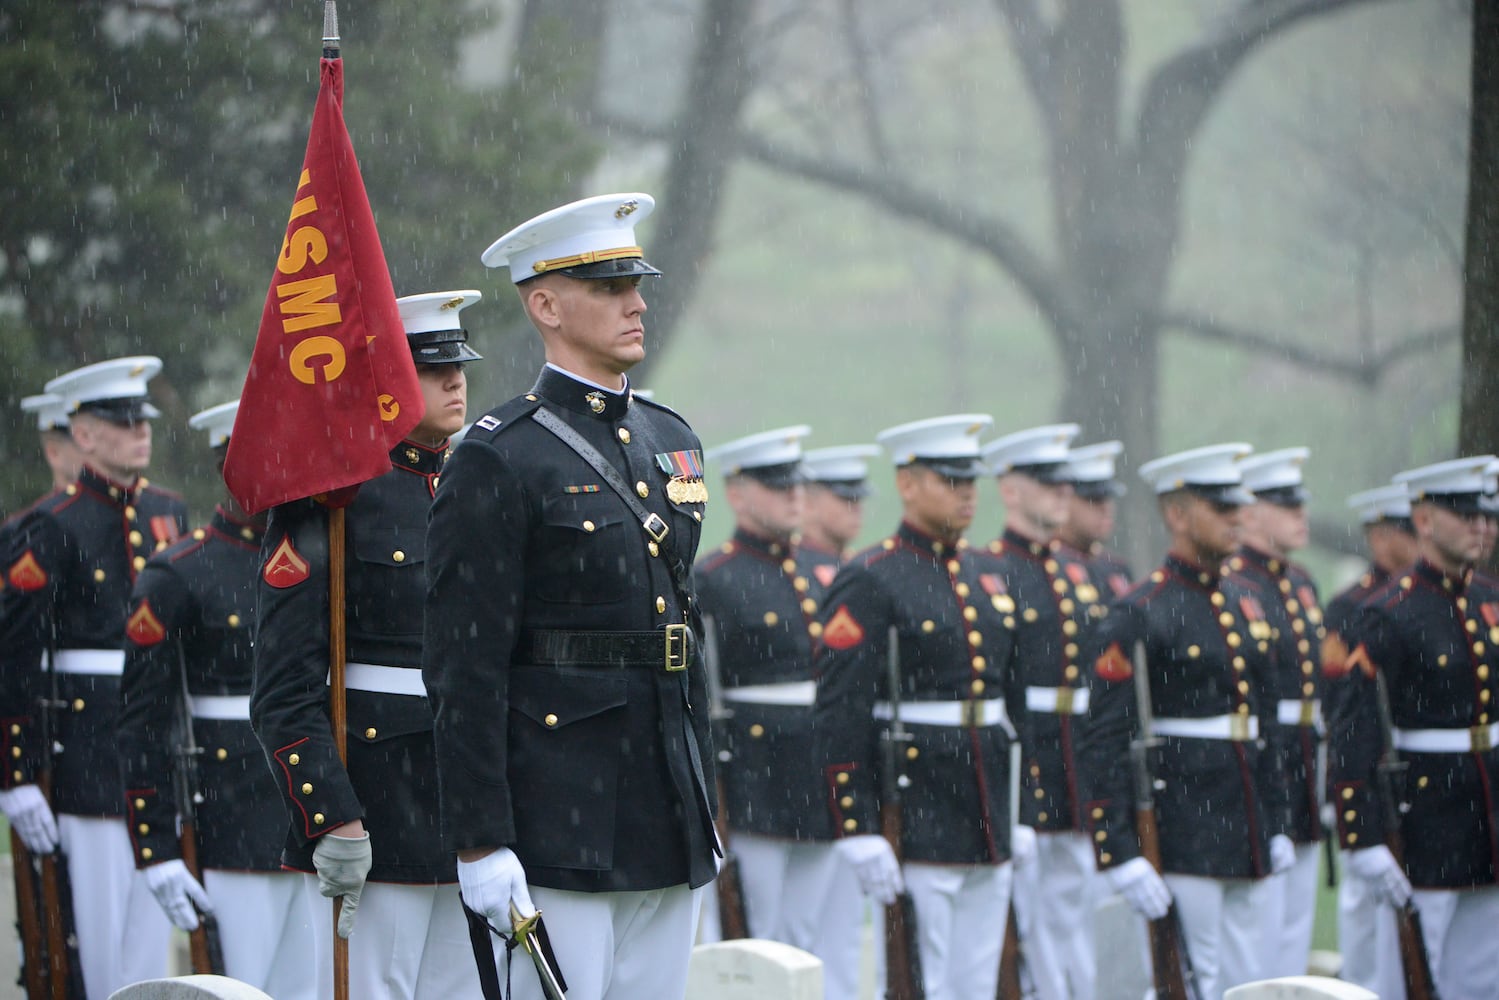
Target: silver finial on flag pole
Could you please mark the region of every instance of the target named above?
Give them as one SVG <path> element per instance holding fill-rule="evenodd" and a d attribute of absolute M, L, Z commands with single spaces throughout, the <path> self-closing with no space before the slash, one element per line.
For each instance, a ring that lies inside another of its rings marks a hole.
<path fill-rule="evenodd" d="M 340 44 L 336 4 L 336 0 L 324 0 L 323 58 L 334 59 L 340 57 Z"/>

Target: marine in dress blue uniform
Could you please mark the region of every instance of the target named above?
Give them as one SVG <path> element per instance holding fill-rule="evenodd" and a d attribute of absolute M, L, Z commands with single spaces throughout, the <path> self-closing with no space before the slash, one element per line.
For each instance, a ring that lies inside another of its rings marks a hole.
<path fill-rule="evenodd" d="M 1277 716 L 1270 628 L 1257 590 L 1219 570 L 1237 546 L 1239 510 L 1254 497 L 1242 488 L 1238 460 L 1251 453 L 1248 445 L 1224 443 L 1148 461 L 1139 472 L 1158 496 L 1172 542 L 1163 564 L 1110 606 L 1108 615 L 1087 635 L 1085 655 L 1091 664 L 1089 718 L 1079 755 L 1085 782 L 1084 821 L 1111 886 L 1147 919 L 1163 916 L 1173 895 L 1183 921 L 1189 953 L 1203 996 L 1212 997 L 1259 976 L 1262 959 L 1261 909 L 1266 903 L 1274 859 L 1291 853 L 1286 785 L 1279 758 L 1262 739 Z M 1152 761 L 1164 883 L 1138 851 L 1128 747 L 1137 730 L 1135 644 L 1143 642 L 1154 734 L 1163 741 Z"/>
<path fill-rule="evenodd" d="M 1330 771 L 1340 839 L 1351 876 L 1363 879 L 1382 902 L 1399 903 L 1414 896 L 1438 993 L 1444 996 L 1499 996 L 1499 965 L 1493 961 L 1492 933 L 1499 920 L 1499 807 L 1493 775 L 1499 770 L 1499 726 L 1493 708 L 1499 689 L 1494 650 L 1499 641 L 1499 588 L 1472 570 L 1484 547 L 1488 455 L 1440 463 L 1401 473 L 1394 480 L 1408 487 L 1421 558 L 1365 601 L 1353 621 L 1324 652 L 1324 669 L 1332 690 Z M 1408 767 L 1396 792 L 1404 859 L 1398 863 L 1386 845 L 1386 803 L 1376 772 L 1385 744 L 1378 701 L 1378 678 L 1383 675 L 1395 747 Z M 1399 957 L 1388 921 L 1377 925 L 1376 982 L 1398 997 Z"/>
<path fill-rule="evenodd" d="M 277 506 L 270 514 L 259 575 L 254 685 L 250 715 L 290 819 L 281 863 L 308 876 L 302 881 L 313 915 L 318 996 L 332 995 L 332 921 L 322 893 L 345 896 L 338 933 L 349 937 L 349 983 L 351 996 L 401 998 L 477 996 L 479 988 L 457 890 L 454 856 L 440 839 L 433 713 L 421 677 L 428 514 L 449 450 L 448 436 L 462 427 L 467 399 L 463 365 L 480 357 L 469 345 L 459 312 L 480 298 L 475 290 L 410 295 L 397 300 L 426 405 L 423 421 L 390 452 L 391 471 L 361 486 L 346 512 L 345 579 L 347 764 L 338 759 L 329 714 L 328 508 L 314 498 Z M 368 886 L 358 873 L 366 865 Z"/>
<path fill-rule="evenodd" d="M 1411 519 L 1410 491 L 1403 483 L 1392 483 L 1351 495 L 1346 505 L 1358 514 L 1371 561 L 1366 571 L 1327 602 L 1324 612 L 1324 648 L 1348 649 L 1346 633 L 1364 602 L 1393 578 L 1407 571 L 1418 558 L 1418 542 Z M 1376 922 L 1390 923 L 1393 917 L 1388 907 L 1381 906 L 1369 881 L 1347 876 L 1338 881 L 1338 944 L 1342 962 L 1339 977 L 1380 994 L 1377 976 L 1377 941 L 1383 932 L 1385 941 L 1393 938 L 1393 928 L 1378 933 Z M 1324 684 L 1324 717 L 1330 719 L 1338 715 L 1333 700 L 1346 686 Z M 1339 868 L 1347 871 L 1347 852 L 1339 848 Z M 1326 805 L 1325 823 L 1331 830 L 1333 811 Z"/>
<path fill-rule="evenodd" d="M 1010 747 L 1015 735 L 1010 712 L 1025 709 L 1020 679 L 1007 673 L 1016 622 L 994 558 L 970 548 L 962 536 L 977 509 L 978 435 L 993 423 L 988 415 L 962 414 L 899 425 L 876 436 L 894 460 L 904 519 L 891 536 L 852 557 L 839 572 L 820 612 L 824 631 L 817 661 L 817 761 L 824 773 L 826 808 L 830 811 L 840 850 L 855 868 L 867 894 L 888 903 L 904 879 L 916 906 L 921 966 L 927 1000 L 994 996 L 1011 884 Z M 900 755 L 905 779 L 902 871 L 879 829 L 882 775 L 880 735 L 893 717 L 888 667 L 892 626 L 898 643 L 901 718 L 914 739 Z"/>
<path fill-rule="evenodd" d="M 1134 578 L 1131 568 L 1121 555 L 1106 545 L 1114 530 L 1117 499 L 1126 493 L 1124 485 L 1117 480 L 1115 468 L 1117 457 L 1122 451 L 1122 442 L 1108 441 L 1070 449 L 1059 475 L 1072 484 L 1073 491 L 1066 520 L 1057 533 L 1059 540 L 1081 555 L 1087 563 L 1091 577 L 1109 597 L 1118 597 L 1129 589 Z"/>
<path fill-rule="evenodd" d="M 215 913 L 226 974 L 279 998 L 313 997 L 311 916 L 298 878 L 281 871 L 279 849 L 286 828 L 275 784 L 250 725 L 248 711 L 253 669 L 250 635 L 254 620 L 255 586 L 265 519 L 248 515 L 227 496 L 208 523 L 151 557 L 135 582 L 127 625 L 118 732 L 125 813 L 137 864 L 169 919 L 186 931 L 198 927 L 196 907 Z M 236 400 L 195 413 L 188 426 L 205 432 L 221 466 L 238 406 Z M 183 812 L 179 788 L 191 795 L 201 886 L 184 863 L 177 825 Z M 190 745 L 198 751 L 187 772 L 191 784 L 177 779 Z M 192 744 L 183 737 L 183 725 L 192 725 Z"/>
<path fill-rule="evenodd" d="M 48 720 L 53 747 L 51 808 L 57 815 L 61 846 L 68 857 L 74 919 L 84 980 L 89 995 L 105 996 L 126 984 L 164 975 L 170 926 L 135 867 L 125 824 L 116 740 L 124 635 L 132 584 L 152 553 L 173 543 L 186 529 L 186 508 L 180 497 L 147 483 L 142 474 L 151 458 L 151 419 L 160 415 L 147 399 L 147 383 L 162 368 L 159 358 L 140 356 L 98 362 L 48 381 L 45 391 L 61 398 L 85 464 L 76 481 L 41 501 L 16 523 L 8 538 L 7 577 L 0 613 L 0 681 L 7 767 L 0 782 L 7 790 L 34 784 L 43 765 L 42 724 L 35 708 L 40 697 L 55 703 Z"/>
<path fill-rule="evenodd" d="M 1054 538 L 1070 516 L 1073 487 L 1066 473 L 1069 445 L 1079 430 L 1076 423 L 1029 428 L 985 444 L 981 453 L 990 471 L 996 475 L 1006 514 L 1003 535 L 989 544 L 1005 586 L 1007 606 L 1016 621 L 1010 669 L 1024 687 L 1025 723 L 1020 730 L 1022 753 L 1017 839 L 1015 909 L 1028 973 L 1039 998 L 1092 998 L 1095 989 L 1096 965 L 1092 927 L 1094 859 L 1079 813 L 1076 743 L 1088 709 L 1088 690 L 1080 644 L 1083 632 L 1104 614 L 1106 598 L 1084 560 Z"/>
<path fill-rule="evenodd" d="M 1228 567 L 1259 590 L 1261 606 L 1269 623 L 1276 670 L 1276 719 L 1264 736 L 1269 746 L 1282 757 L 1282 769 L 1288 784 L 1291 839 L 1295 846 L 1295 863 L 1272 880 L 1271 899 L 1265 910 L 1263 979 L 1306 974 L 1316 903 L 1326 768 L 1320 649 L 1326 633 L 1317 588 L 1308 571 L 1290 559 L 1291 553 L 1305 547 L 1310 538 L 1302 471 L 1310 450 L 1297 447 L 1255 454 L 1240 463 L 1243 484 L 1256 498 L 1242 513 L 1242 545 Z"/>
<path fill-rule="evenodd" d="M 639 193 L 596 196 L 555 209 L 505 234 L 482 255 L 487 264 L 507 267 L 549 359 L 532 390 L 476 420 L 445 472 L 429 525 L 425 677 L 435 711 L 443 842 L 457 852 L 464 902 L 498 930 L 509 930 L 512 903 L 523 915 L 542 909 L 571 1000 L 682 994 L 702 889 L 716 874 L 711 740 L 703 669 L 694 652 L 700 623 L 688 579 L 707 502 L 700 441 L 685 420 L 665 406 L 632 395 L 625 373 L 645 355 L 641 276 L 659 273 L 645 261 L 633 231 L 655 202 Z M 536 975 L 518 966 L 509 972 L 515 997 L 540 996 Z"/>
<path fill-rule="evenodd" d="M 817 576 L 824 587 L 831 584 L 832 577 L 863 529 L 864 502 L 873 492 L 868 482 L 868 460 L 882 454 L 877 445 L 845 445 L 809 450 L 803 454 L 802 471 L 806 482 L 801 547 L 807 559 L 815 562 Z"/>

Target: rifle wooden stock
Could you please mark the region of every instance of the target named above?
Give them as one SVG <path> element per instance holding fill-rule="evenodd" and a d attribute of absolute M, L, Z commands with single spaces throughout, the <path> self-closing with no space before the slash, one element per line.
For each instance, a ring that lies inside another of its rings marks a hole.
<path fill-rule="evenodd" d="M 1005 935 L 1002 947 L 999 979 L 995 1000 L 1022 1000 L 1023 990 L 1020 973 L 1021 961 L 1021 953 L 1016 911 L 1014 905 L 1012 888 L 1012 898 L 1007 914 Z"/>
<path fill-rule="evenodd" d="M 727 803 L 724 781 L 721 770 L 716 779 L 719 808 L 715 824 L 719 840 L 724 852 L 724 858 L 716 880 L 716 890 L 720 924 L 720 936 L 723 941 L 750 938 L 741 880 L 737 860 L 732 851 L 726 813 Z"/>
<path fill-rule="evenodd" d="M 216 920 L 213 915 L 199 912 L 199 927 L 189 933 L 190 955 L 193 970 L 196 974 L 209 975 L 224 975 L 224 960 Z M 195 823 L 183 817 L 179 843 L 184 865 L 195 880 L 202 884 L 201 869 L 198 862 Z"/>
<path fill-rule="evenodd" d="M 1439 1000 L 1426 948 L 1419 910 L 1410 899 L 1402 905 L 1392 908 L 1395 915 L 1398 945 L 1407 1000 Z M 1387 821 L 1385 842 L 1398 864 L 1404 869 L 1403 838 L 1397 822 L 1391 823 Z M 1393 793 L 1393 788 L 1386 787 L 1386 793 Z"/>
<path fill-rule="evenodd" d="M 925 1000 L 917 939 L 917 916 L 913 899 L 908 892 L 902 892 L 885 909 L 884 929 L 887 979 L 886 1000 Z M 902 859 L 901 838 L 903 819 L 901 805 L 886 801 L 881 808 L 881 832 L 894 850 L 898 861 Z"/>
<path fill-rule="evenodd" d="M 1182 932 L 1179 916 L 1173 900 L 1165 916 L 1147 922 L 1154 988 L 1157 1000 L 1198 1000 L 1195 978 L 1190 971 L 1190 960 Z M 1153 804 L 1147 807 L 1137 807 L 1135 815 L 1137 833 L 1141 847 L 1141 853 L 1157 871 L 1161 872 L 1161 854 Z"/>
<path fill-rule="evenodd" d="M 22 946 L 23 980 L 27 1000 L 44 1000 L 47 996 L 45 966 L 45 945 L 42 935 L 41 903 L 33 857 L 13 829 L 10 834 L 11 852 L 16 893 L 17 925 Z"/>

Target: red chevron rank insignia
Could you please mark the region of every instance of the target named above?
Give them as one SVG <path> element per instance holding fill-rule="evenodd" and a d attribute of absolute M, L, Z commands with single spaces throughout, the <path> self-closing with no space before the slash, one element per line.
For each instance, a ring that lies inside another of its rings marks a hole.
<path fill-rule="evenodd" d="M 154 613 L 147 600 L 143 600 L 127 621 L 126 636 L 138 646 L 147 647 L 157 644 L 166 637 L 165 628 Z"/>
<path fill-rule="evenodd" d="M 835 650 L 845 650 L 857 645 L 866 637 L 863 628 L 850 613 L 846 605 L 841 605 L 823 629 L 822 640 L 825 645 Z"/>
<path fill-rule="evenodd" d="M 295 550 L 290 538 L 283 538 L 266 563 L 262 572 L 263 578 L 268 585 L 280 589 L 286 589 L 301 583 L 309 578 L 309 563 Z"/>
<path fill-rule="evenodd" d="M 1123 652 L 1119 642 L 1113 642 L 1095 662 L 1094 671 L 1099 678 L 1111 682 L 1120 682 L 1130 679 L 1133 675 L 1133 666 L 1130 660 Z"/>
<path fill-rule="evenodd" d="M 29 548 L 11 567 L 8 573 L 9 584 L 25 592 L 34 591 L 43 588 L 48 582 L 48 576 Z"/>

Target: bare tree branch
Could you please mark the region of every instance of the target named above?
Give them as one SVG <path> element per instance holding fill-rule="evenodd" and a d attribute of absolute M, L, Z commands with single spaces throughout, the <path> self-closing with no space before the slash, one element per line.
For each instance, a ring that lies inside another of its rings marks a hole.
<path fill-rule="evenodd" d="M 1008 24 L 1012 48 L 1019 62 L 1033 98 L 1041 112 L 1041 117 L 1049 130 L 1053 127 L 1056 111 L 1056 89 L 1054 75 L 1053 55 L 1056 42 L 1056 30 L 1047 24 L 1035 0 L 994 0 Z"/>
<path fill-rule="evenodd" d="M 1313 350 L 1262 331 L 1232 324 L 1199 313 L 1177 311 L 1161 314 L 1159 321 L 1163 329 L 1174 330 L 1206 340 L 1224 343 L 1247 350 L 1260 352 L 1270 357 L 1371 387 L 1375 385 L 1388 368 L 1409 356 L 1434 350 L 1459 340 L 1460 330 L 1455 324 L 1442 325 L 1407 336 L 1398 343 L 1365 360 L 1345 358 Z"/>
<path fill-rule="evenodd" d="M 861 29 L 858 13 L 859 7 L 857 0 L 843 0 L 840 11 L 855 78 L 859 82 L 857 97 L 861 113 L 860 117 L 872 152 L 882 162 L 890 162 L 890 149 L 878 111 L 880 85 L 878 77 L 871 72 L 869 47 Z"/>

